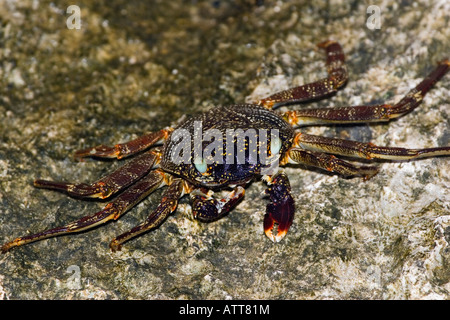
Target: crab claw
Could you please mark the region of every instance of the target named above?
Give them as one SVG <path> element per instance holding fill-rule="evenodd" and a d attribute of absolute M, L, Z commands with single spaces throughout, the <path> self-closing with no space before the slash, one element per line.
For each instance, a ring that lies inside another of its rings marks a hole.
<path fill-rule="evenodd" d="M 211 190 L 206 193 L 200 188 L 195 190 L 191 193 L 191 201 L 193 213 L 194 218 L 200 221 L 205 222 L 209 222 L 214 221 L 218 219 L 230 211 L 243 198 L 245 193 L 245 188 L 238 186 L 233 189 L 233 191 L 229 192 L 225 198 L 218 200 L 212 196 L 213 192 Z"/>
<path fill-rule="evenodd" d="M 287 177 L 284 173 L 280 173 L 272 179 L 271 184 L 266 191 L 270 198 L 271 203 L 267 204 L 266 211 L 264 218 L 264 231 L 267 237 L 274 242 L 278 242 L 282 240 L 287 233 L 293 221 L 295 209 L 295 204 L 290 192 L 291 188 Z"/>

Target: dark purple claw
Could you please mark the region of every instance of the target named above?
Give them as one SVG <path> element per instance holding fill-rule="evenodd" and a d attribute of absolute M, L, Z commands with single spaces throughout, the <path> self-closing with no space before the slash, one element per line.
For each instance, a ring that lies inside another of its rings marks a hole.
<path fill-rule="evenodd" d="M 264 233 L 274 242 L 278 242 L 282 240 L 287 233 L 293 221 L 295 210 L 295 204 L 290 192 L 291 190 L 288 178 L 284 173 L 281 173 L 274 178 L 273 178 L 270 186 L 266 191 L 270 198 L 271 203 L 267 204 L 266 211 L 264 218 Z"/>

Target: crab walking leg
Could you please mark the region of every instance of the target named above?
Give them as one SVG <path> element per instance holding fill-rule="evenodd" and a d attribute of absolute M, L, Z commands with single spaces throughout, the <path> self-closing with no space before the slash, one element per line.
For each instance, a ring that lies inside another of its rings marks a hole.
<path fill-rule="evenodd" d="M 242 186 L 237 186 L 222 199 L 218 200 L 213 197 L 213 190 L 206 190 L 201 188 L 195 189 L 190 193 L 190 197 L 192 208 L 194 218 L 200 221 L 205 222 L 209 222 L 214 221 L 220 218 L 226 214 L 235 207 L 240 200 L 244 198 L 245 190 Z"/>
<path fill-rule="evenodd" d="M 51 181 L 38 179 L 34 181 L 34 186 L 41 188 L 63 191 L 72 196 L 86 198 L 99 198 L 104 199 L 127 187 L 144 176 L 153 168 L 161 162 L 161 149 L 155 148 L 131 160 L 126 164 L 107 176 L 102 178 L 91 184 L 87 184 L 83 183 L 77 184 L 66 182 Z"/>
<path fill-rule="evenodd" d="M 368 159 L 377 158 L 381 159 L 398 160 L 406 160 L 429 157 L 443 156 L 450 155 L 450 147 L 441 147 L 418 149 L 411 149 L 394 147 L 378 146 L 371 143 L 365 143 L 354 141 L 334 138 L 330 138 L 302 133 L 297 133 L 293 144 L 304 149 L 319 152 L 323 152 L 340 155 Z"/>
<path fill-rule="evenodd" d="M 115 158 L 120 159 L 137 153 L 146 149 L 155 144 L 165 141 L 173 130 L 172 128 L 167 128 L 159 131 L 150 133 L 139 137 L 131 141 L 121 144 L 117 144 L 112 147 L 101 145 L 94 147 L 76 151 L 74 156 L 78 159 L 86 157 L 111 158 Z"/>
<path fill-rule="evenodd" d="M 292 126 L 297 127 L 307 125 L 345 123 L 354 123 L 377 122 L 388 121 L 391 119 L 399 117 L 415 109 L 422 101 L 425 96 L 437 81 L 439 81 L 450 69 L 450 63 L 448 58 L 438 63 L 438 66 L 424 79 L 414 88 L 409 91 L 399 102 L 393 105 L 386 104 L 369 106 L 367 105 L 330 108 L 319 108 L 290 111 L 285 112 L 283 116 Z"/>
<path fill-rule="evenodd" d="M 121 194 L 113 201 L 105 206 L 105 208 L 91 216 L 87 216 L 63 226 L 51 229 L 27 236 L 17 238 L 12 241 L 5 244 L 1 247 L 1 252 L 5 253 L 12 248 L 48 238 L 75 232 L 83 231 L 104 223 L 110 220 L 116 220 L 123 214 L 134 206 L 143 199 L 165 183 L 166 178 L 164 173 L 157 168 Z"/>
<path fill-rule="evenodd" d="M 338 158 L 333 155 L 320 152 L 310 151 L 295 147 L 293 147 L 288 152 L 288 163 L 298 163 L 316 167 L 345 176 L 362 176 L 365 180 L 369 179 L 378 173 L 378 167 L 374 166 L 358 166 Z"/>
<path fill-rule="evenodd" d="M 152 212 L 144 222 L 136 226 L 127 232 L 124 233 L 113 239 L 110 244 L 110 247 L 112 251 L 120 250 L 122 244 L 130 239 L 159 226 L 166 218 L 170 214 L 176 209 L 178 203 L 178 199 L 183 196 L 185 188 L 185 184 L 183 180 L 179 178 L 173 179 L 169 186 L 164 193 L 161 201 L 157 208 Z"/>
<path fill-rule="evenodd" d="M 318 44 L 317 46 L 326 50 L 327 60 L 326 62 L 327 66 L 328 77 L 311 83 L 292 88 L 279 92 L 259 101 L 258 104 L 262 105 L 270 109 L 289 103 L 294 103 L 307 101 L 324 97 L 336 92 L 339 88 L 345 84 L 348 78 L 347 72 L 347 68 L 345 64 L 345 56 L 341 47 L 337 42 L 329 40 Z"/>

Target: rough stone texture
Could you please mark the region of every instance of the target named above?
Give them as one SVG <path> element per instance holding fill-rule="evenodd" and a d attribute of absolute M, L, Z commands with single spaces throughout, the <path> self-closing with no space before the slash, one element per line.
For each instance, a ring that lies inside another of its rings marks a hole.
<path fill-rule="evenodd" d="M 105 203 L 73 199 L 59 193 L 32 188 L 32 180 L 36 177 L 90 182 L 120 165 L 113 161 L 73 161 L 73 151 L 85 147 L 126 141 L 140 134 L 167 126 L 184 114 L 193 114 L 220 104 L 253 100 L 288 87 L 317 79 L 325 75 L 323 55 L 314 44 L 329 38 L 338 40 L 346 51 L 350 74 L 349 84 L 333 98 L 299 107 L 335 106 L 396 101 L 432 69 L 435 62 L 450 54 L 449 1 L 375 1 L 368 3 L 357 1 L 217 1 L 127 1 L 8 1 L 0 1 L 0 241 L 65 223 L 100 209 Z M 297 204 L 295 221 L 286 239 L 275 245 L 265 237 L 261 228 L 266 200 L 260 200 L 266 185 L 257 181 L 248 188 L 245 200 L 228 217 L 206 225 L 189 219 L 190 208 L 185 198 L 176 212 L 157 230 L 127 243 L 120 253 L 111 253 L 107 244 L 115 236 L 137 224 L 156 206 L 162 192 L 156 192 L 118 221 L 84 233 L 46 240 L 14 250 L 0 257 L 0 298 L 7 299 L 422 299 L 449 299 L 450 271 L 449 159 L 444 157 L 407 162 L 379 162 L 383 170 L 371 180 L 348 179 L 301 167 L 287 167 Z M 447 75 L 414 112 L 388 124 L 307 128 L 306 132 L 373 142 L 380 145 L 423 147 L 449 145 L 449 75 Z M 81 30 L 66 29 L 66 7 L 74 3 L 81 7 Z M 372 12 L 366 13 L 370 3 L 381 9 L 381 29 L 370 30 L 366 23 Z"/>

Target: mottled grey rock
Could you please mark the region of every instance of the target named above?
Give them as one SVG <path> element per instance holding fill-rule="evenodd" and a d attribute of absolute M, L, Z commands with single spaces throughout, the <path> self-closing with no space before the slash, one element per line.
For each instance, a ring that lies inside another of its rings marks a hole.
<path fill-rule="evenodd" d="M 66 7 L 57 1 L 0 1 L 0 82 L 0 242 L 62 224 L 99 210 L 105 203 L 78 200 L 59 193 L 34 188 L 31 183 L 35 177 L 90 182 L 119 166 L 115 161 L 74 161 L 73 151 L 89 146 L 122 142 L 169 125 L 184 114 L 194 114 L 216 105 L 255 100 L 285 88 L 314 80 L 325 75 L 323 54 L 314 45 L 328 38 L 338 40 L 346 51 L 350 77 L 348 85 L 332 98 L 303 106 L 338 106 L 397 101 L 432 69 L 436 62 L 450 54 L 450 4 L 446 1 L 383 1 L 380 29 L 370 29 L 366 23 L 373 13 L 366 4 L 358 1 L 314 1 L 312 5 L 301 1 L 197 1 L 179 6 L 179 1 L 77 1 L 81 9 L 81 30 L 66 28 Z M 204 224 L 192 220 L 187 199 L 183 199 L 177 211 L 158 229 L 125 244 L 121 252 L 113 253 L 108 249 L 109 240 L 140 222 L 157 205 L 162 192 L 156 192 L 119 220 L 87 232 L 37 242 L 0 256 L 0 299 L 414 299 L 449 299 L 450 271 L 449 159 L 443 157 L 406 162 L 380 162 L 381 172 L 370 180 L 348 179 L 302 167 L 287 167 L 297 207 L 294 223 L 285 239 L 276 245 L 264 236 L 262 224 L 266 201 L 260 199 L 266 186 L 257 181 L 247 189 L 246 198 L 230 215 L 214 223 Z M 306 128 L 307 132 L 401 147 L 425 147 L 449 145 L 449 74 L 430 92 L 416 111 L 388 124 Z"/>

